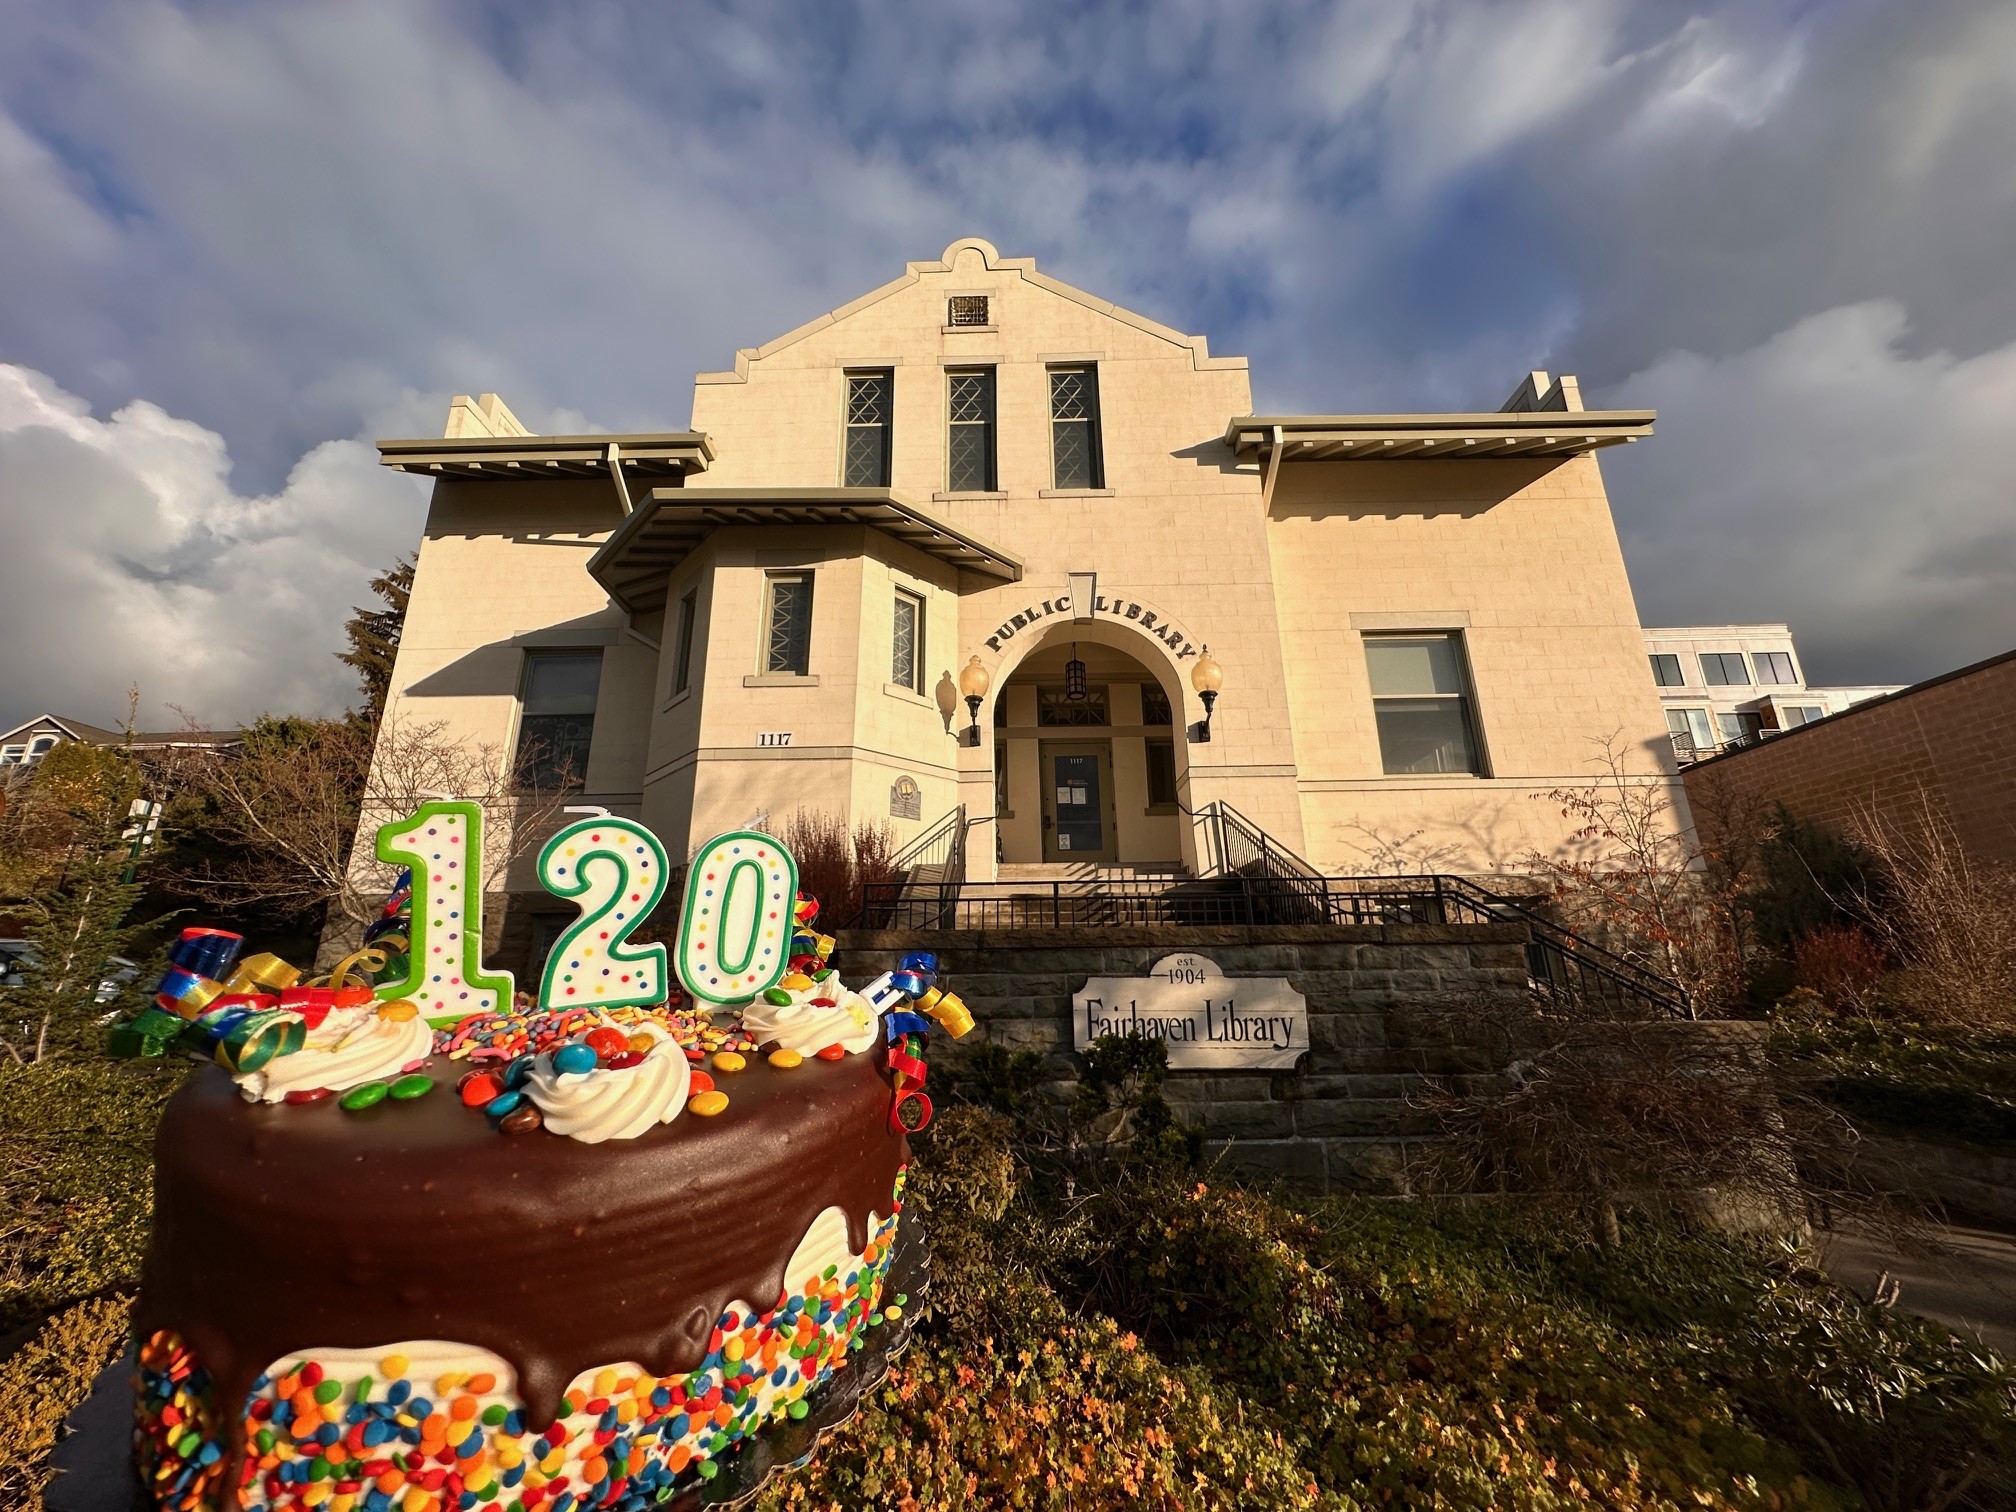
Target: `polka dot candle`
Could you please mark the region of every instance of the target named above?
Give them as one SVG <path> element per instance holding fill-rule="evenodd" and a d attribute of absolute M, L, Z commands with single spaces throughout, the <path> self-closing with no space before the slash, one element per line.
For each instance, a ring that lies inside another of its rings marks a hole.
<path fill-rule="evenodd" d="M 700 848 L 689 868 L 677 947 L 679 976 L 693 996 L 715 1003 L 744 1003 L 776 984 L 786 971 L 794 924 L 798 869 L 792 856 L 774 837 L 751 830 L 721 835 Z"/>
<path fill-rule="evenodd" d="M 411 818 L 382 825 L 376 834 L 377 859 L 412 870 L 410 971 L 402 981 L 380 984 L 375 991 L 381 999 L 413 1001 L 430 1021 L 439 1024 L 478 1013 L 491 1013 L 511 1004 L 514 984 L 510 972 L 487 972 L 482 965 L 482 810 L 472 801 L 428 801 Z"/>
<path fill-rule="evenodd" d="M 658 905 L 668 884 L 669 862 L 663 847 L 651 832 L 633 821 L 604 815 L 574 822 L 557 833 L 542 849 L 538 863 L 539 880 L 549 892 L 576 901 L 582 916 L 557 939 L 546 960 L 539 1001 L 545 1008 L 647 1006 L 667 1000 L 669 979 L 666 950 L 659 944 L 631 946 L 626 938 Z"/>

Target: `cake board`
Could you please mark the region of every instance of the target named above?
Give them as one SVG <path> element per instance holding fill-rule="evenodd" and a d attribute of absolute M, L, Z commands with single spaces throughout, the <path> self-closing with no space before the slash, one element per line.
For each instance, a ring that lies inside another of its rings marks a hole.
<path fill-rule="evenodd" d="M 808 1399 L 810 1410 L 804 1420 L 783 1419 L 722 1457 L 713 1480 L 692 1479 L 655 1507 L 663 1512 L 723 1512 L 748 1506 L 771 1480 L 809 1461 L 825 1436 L 853 1420 L 864 1396 L 879 1386 L 910 1343 L 914 1321 L 925 1306 L 932 1266 L 928 1237 L 912 1216 L 899 1226 L 894 1255 L 881 1292 L 885 1305 L 899 1295 L 908 1297 L 900 1318 L 861 1332 L 861 1347 L 852 1352 L 848 1365 Z M 86 1402 L 70 1415 L 50 1461 L 56 1473 L 45 1493 L 46 1512 L 153 1512 L 132 1464 L 133 1360 L 130 1351 L 99 1375 Z"/>

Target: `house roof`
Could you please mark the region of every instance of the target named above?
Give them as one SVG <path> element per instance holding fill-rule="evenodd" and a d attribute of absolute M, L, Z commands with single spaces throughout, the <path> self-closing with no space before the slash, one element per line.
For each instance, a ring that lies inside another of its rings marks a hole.
<path fill-rule="evenodd" d="M 122 746 L 128 742 L 127 732 L 94 725 L 72 717 L 44 713 L 0 734 L 0 743 L 11 742 L 44 726 L 53 725 L 71 739 L 80 743 L 105 746 Z M 242 730 L 179 730 L 157 732 L 133 732 L 131 742 L 135 748 L 202 747 L 236 744 L 242 740 Z"/>
<path fill-rule="evenodd" d="M 1535 458 L 1561 458 L 1634 441 L 1653 434 L 1654 410 L 1566 411 L 1559 409 L 1534 412 L 1242 416 L 1230 421 L 1223 440 L 1243 457 L 1267 460 L 1278 450 L 1281 462 Z"/>
<path fill-rule="evenodd" d="M 618 604 L 634 614 L 660 608 L 666 600 L 669 574 L 712 532 L 720 527 L 843 524 L 871 527 L 953 566 L 1008 583 L 1022 579 L 1021 559 L 957 528 L 891 489 L 833 488 L 660 488 L 651 490 L 590 560 L 588 570 Z"/>
<path fill-rule="evenodd" d="M 698 432 L 636 434 L 465 436 L 446 438 L 392 439 L 377 442 L 382 466 L 412 474 L 502 482 L 610 476 L 611 466 L 618 466 L 624 479 L 679 478 L 705 470 L 715 456 L 709 436 Z"/>

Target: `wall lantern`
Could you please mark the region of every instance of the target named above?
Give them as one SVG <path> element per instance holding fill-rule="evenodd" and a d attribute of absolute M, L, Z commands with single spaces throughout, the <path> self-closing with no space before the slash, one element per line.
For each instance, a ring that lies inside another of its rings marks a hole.
<path fill-rule="evenodd" d="M 970 725 L 967 742 L 970 746 L 977 747 L 981 744 L 981 733 L 978 721 L 978 712 L 991 684 L 991 675 L 975 654 L 959 673 L 958 684 L 969 710 Z"/>
<path fill-rule="evenodd" d="M 1213 708 L 1223 682 L 1223 669 L 1210 653 L 1208 645 L 1204 645 L 1199 659 L 1191 670 L 1191 682 L 1204 707 L 1205 717 L 1195 728 L 1195 739 L 1200 743 L 1208 743 L 1211 739 L 1211 720 Z"/>
<path fill-rule="evenodd" d="M 1088 697 L 1086 664 L 1078 658 L 1075 642 L 1072 647 L 1072 655 L 1065 668 L 1065 697 L 1068 702 L 1077 703 L 1086 701 Z"/>

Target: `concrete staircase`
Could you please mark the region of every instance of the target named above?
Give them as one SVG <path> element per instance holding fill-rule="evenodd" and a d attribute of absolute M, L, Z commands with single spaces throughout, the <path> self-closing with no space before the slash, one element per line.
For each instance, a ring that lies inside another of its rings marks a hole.
<path fill-rule="evenodd" d="M 1053 882 L 1089 886 L 1118 881 L 1173 882 L 1191 877 L 1190 869 L 1181 862 L 1117 863 L 1076 862 L 1004 863 L 997 866 L 997 883 L 1002 884 L 1023 883 L 1040 884 L 1046 893 Z"/>

